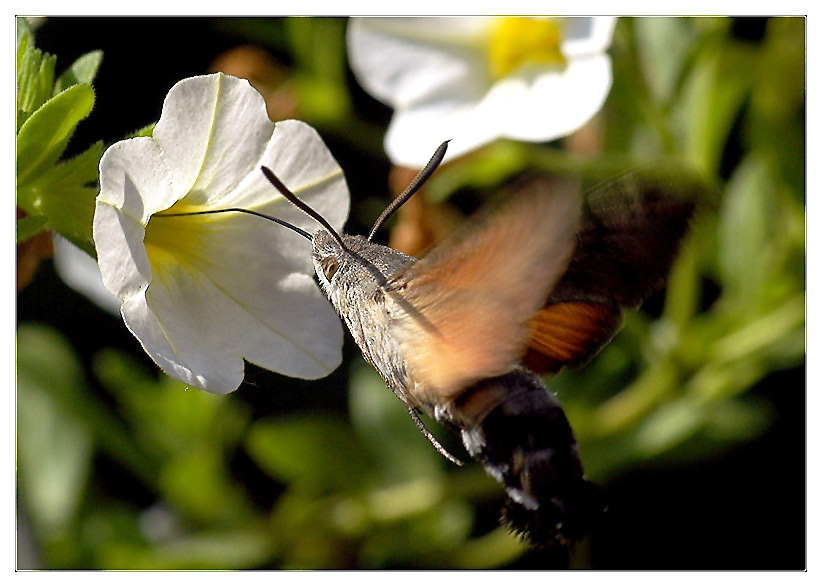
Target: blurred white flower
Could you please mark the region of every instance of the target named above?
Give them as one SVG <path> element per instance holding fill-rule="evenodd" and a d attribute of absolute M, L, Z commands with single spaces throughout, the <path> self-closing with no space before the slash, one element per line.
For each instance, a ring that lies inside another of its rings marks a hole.
<path fill-rule="evenodd" d="M 349 58 L 356 77 L 367 91 L 395 109 L 386 137 L 386 150 L 394 164 L 414 168 L 422 167 L 431 155 L 432 146 L 451 138 L 447 158 L 457 157 L 502 137 L 526 141 L 547 141 L 568 135 L 585 124 L 602 106 L 612 83 L 610 58 L 605 54 L 613 35 L 616 17 L 552 18 L 447 17 L 443 18 L 354 18 L 348 28 Z"/>
<path fill-rule="evenodd" d="M 314 129 L 298 121 L 270 122 L 263 99 L 245 80 L 215 74 L 185 79 L 171 88 L 152 136 L 120 141 L 108 149 L 100 161 L 100 188 L 94 218 L 94 239 L 104 286 L 122 300 L 121 312 L 126 324 L 157 364 L 168 374 L 201 389 L 224 394 L 237 388 L 244 378 L 244 359 L 271 370 L 300 378 L 320 378 L 341 363 L 342 330 L 340 322 L 313 279 L 310 242 L 293 231 L 248 214 L 234 213 L 177 217 L 158 217 L 157 212 L 176 213 L 239 207 L 271 215 L 308 229 L 317 229 L 311 220 L 281 196 L 259 169 L 267 166 L 293 191 L 340 230 L 348 215 L 349 195 L 342 171 Z"/>
<path fill-rule="evenodd" d="M 97 305 L 108 312 L 117 315 L 122 301 L 103 286 L 99 267 L 96 261 L 87 253 L 69 241 L 54 233 L 53 239 L 54 247 L 54 264 L 57 273 L 67 285 L 86 296 Z"/>

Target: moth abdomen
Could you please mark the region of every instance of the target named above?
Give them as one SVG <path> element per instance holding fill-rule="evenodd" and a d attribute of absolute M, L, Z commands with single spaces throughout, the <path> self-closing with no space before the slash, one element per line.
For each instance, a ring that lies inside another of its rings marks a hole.
<path fill-rule="evenodd" d="M 575 437 L 559 402 L 546 388 L 539 377 L 524 369 L 517 369 L 505 375 L 480 381 L 459 398 L 476 406 L 488 405 L 487 413 L 474 415 L 475 423 L 462 428 L 462 440 L 470 454 L 482 463 L 487 472 L 503 484 L 508 494 L 508 502 L 503 511 L 503 519 L 513 530 L 535 545 L 547 545 L 570 542 L 581 537 L 602 508 L 593 485 L 585 480 Z"/>

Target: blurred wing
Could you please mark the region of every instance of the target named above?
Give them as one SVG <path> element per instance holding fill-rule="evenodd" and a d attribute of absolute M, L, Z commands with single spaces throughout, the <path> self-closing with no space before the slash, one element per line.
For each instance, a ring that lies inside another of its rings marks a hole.
<path fill-rule="evenodd" d="M 592 357 L 614 337 L 622 323 L 622 312 L 617 304 L 578 302 L 567 302 L 548 305 L 537 313 L 532 320 L 530 338 L 523 362 L 531 370 L 541 373 L 557 372 L 567 365 L 579 364 Z"/>
<path fill-rule="evenodd" d="M 566 268 L 572 254 L 579 221 L 579 200 L 576 183 L 540 179 L 527 184 L 511 197 L 509 203 L 494 215 L 471 223 L 470 230 L 446 240 L 421 259 L 404 268 L 391 278 L 387 290 L 403 309 L 395 329 L 412 375 L 441 401 L 447 400 L 478 380 L 506 373 L 518 364 L 526 348 L 533 316 L 541 308 Z"/>
<path fill-rule="evenodd" d="M 541 372 L 555 372 L 567 365 L 581 364 L 592 358 L 616 334 L 622 323 L 622 308 L 637 308 L 647 297 L 663 286 L 698 203 L 707 191 L 704 183 L 680 170 L 668 167 L 636 171 L 596 187 L 586 195 L 581 228 L 576 238 L 577 244 L 567 270 L 550 295 L 547 306 L 534 317 L 529 348 L 524 361 L 529 368 Z"/>

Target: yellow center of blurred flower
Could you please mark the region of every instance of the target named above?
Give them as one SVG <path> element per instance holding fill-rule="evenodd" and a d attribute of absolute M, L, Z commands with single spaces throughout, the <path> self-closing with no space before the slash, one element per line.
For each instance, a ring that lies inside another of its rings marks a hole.
<path fill-rule="evenodd" d="M 565 66 L 566 60 L 560 50 L 561 32 L 559 24 L 553 20 L 548 20 L 518 17 L 501 18 L 492 31 L 489 47 L 489 59 L 491 75 L 496 79 L 502 78 L 528 64 L 551 65 L 561 68 Z"/>

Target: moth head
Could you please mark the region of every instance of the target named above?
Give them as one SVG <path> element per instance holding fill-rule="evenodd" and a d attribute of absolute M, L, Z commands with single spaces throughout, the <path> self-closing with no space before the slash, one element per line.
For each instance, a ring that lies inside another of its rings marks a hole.
<path fill-rule="evenodd" d="M 340 269 L 345 262 L 346 250 L 341 246 L 340 242 L 327 231 L 323 229 L 319 229 L 313 236 L 312 241 L 312 259 L 317 276 L 324 289 L 326 289 L 336 282 L 335 277 L 339 278 Z"/>

